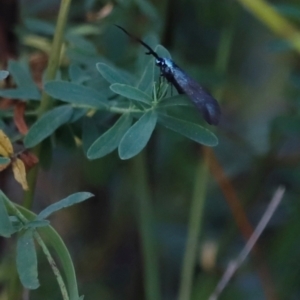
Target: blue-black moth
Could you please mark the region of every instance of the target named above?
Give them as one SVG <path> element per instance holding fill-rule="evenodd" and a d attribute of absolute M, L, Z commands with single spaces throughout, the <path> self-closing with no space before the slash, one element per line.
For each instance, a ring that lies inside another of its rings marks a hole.
<path fill-rule="evenodd" d="M 170 83 L 175 87 L 179 94 L 186 94 L 192 101 L 202 114 L 207 123 L 213 125 L 217 125 L 219 121 L 221 114 L 220 107 L 216 99 L 199 84 L 187 74 L 178 66 L 170 59 L 161 57 L 148 45 L 144 42 L 138 38 L 132 35 L 126 30 L 122 27 L 118 25 L 115 25 L 119 28 L 124 32 L 130 37 L 140 43 L 148 50 L 147 55 L 153 55 L 156 60 L 156 65 L 160 68 L 161 76 L 165 78 Z"/>

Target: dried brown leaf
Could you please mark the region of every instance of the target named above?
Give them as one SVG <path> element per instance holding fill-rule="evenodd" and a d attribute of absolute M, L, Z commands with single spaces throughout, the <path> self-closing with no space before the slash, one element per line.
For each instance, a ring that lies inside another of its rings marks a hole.
<path fill-rule="evenodd" d="M 24 190 L 29 190 L 26 177 L 26 171 L 25 166 L 22 160 L 17 158 L 12 162 L 12 168 L 14 176 L 17 182 L 19 182 Z"/>
<path fill-rule="evenodd" d="M 0 155 L 4 157 L 10 157 L 13 153 L 13 147 L 9 139 L 5 133 L 4 134 L 3 130 L 0 130 Z"/>
<path fill-rule="evenodd" d="M 17 128 L 21 134 L 26 135 L 28 131 L 28 127 L 25 121 L 24 116 L 26 105 L 26 103 L 24 102 L 18 101 L 15 106 L 14 111 L 14 122 Z"/>

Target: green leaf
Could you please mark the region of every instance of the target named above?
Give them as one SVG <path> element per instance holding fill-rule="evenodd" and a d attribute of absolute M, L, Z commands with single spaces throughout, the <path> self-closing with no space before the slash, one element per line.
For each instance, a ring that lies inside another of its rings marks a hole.
<path fill-rule="evenodd" d="M 8 69 L 10 73 L 13 77 L 15 82 L 18 86 L 27 86 L 31 88 L 36 88 L 36 86 L 32 79 L 28 66 L 26 66 L 18 61 L 10 60 L 8 64 Z"/>
<path fill-rule="evenodd" d="M 29 131 L 25 137 L 24 142 L 26 148 L 31 148 L 39 143 L 49 136 L 58 128 L 69 121 L 72 115 L 73 111 L 72 107 L 68 105 L 58 106 L 51 110 L 46 113 L 32 125 Z"/>
<path fill-rule="evenodd" d="M 148 93 L 149 94 L 152 92 L 151 87 L 153 83 L 154 74 L 153 61 L 154 60 L 150 60 L 146 66 L 141 76 L 141 78 L 137 86 L 138 88 L 139 89 Z"/>
<path fill-rule="evenodd" d="M 151 136 L 156 124 L 157 120 L 157 114 L 153 111 L 149 111 L 142 116 L 125 134 L 121 140 L 118 148 L 120 159 L 127 159 L 131 158 L 139 153 L 145 147 Z"/>
<path fill-rule="evenodd" d="M 173 106 L 193 106 L 190 100 L 187 95 L 176 95 L 176 96 L 164 98 L 160 101 L 156 107 L 158 109 L 160 109 Z"/>
<path fill-rule="evenodd" d="M 0 90 L 0 96 L 3 97 L 13 99 L 18 99 L 26 101 L 27 100 L 40 100 L 40 94 L 34 94 L 32 90 L 28 89 L 18 88 L 14 89 L 10 89 Z"/>
<path fill-rule="evenodd" d="M 10 163 L 11 159 L 7 157 L 0 157 L 0 165 L 4 165 Z"/>
<path fill-rule="evenodd" d="M 46 21 L 32 18 L 25 17 L 23 21 L 26 27 L 32 32 L 44 35 L 52 36 L 54 34 L 55 30 L 55 25 Z"/>
<path fill-rule="evenodd" d="M 68 293 L 70 300 L 79 298 L 78 287 L 75 272 L 74 266 L 69 252 L 60 235 L 50 225 L 43 227 L 39 228 L 39 232 L 47 241 L 47 245 L 53 249 L 53 252 L 57 258 L 62 269 L 63 274 L 66 281 L 66 288 L 68 289 Z M 34 213 L 15 203 L 15 205 L 19 211 L 24 215 L 27 220 L 33 220 L 37 217 Z M 12 208 L 8 206 L 8 211 L 10 214 L 14 213 Z"/>
<path fill-rule="evenodd" d="M 210 131 L 203 127 L 197 124 L 188 122 L 186 121 L 169 116 L 160 114 L 159 116 L 159 120 L 161 124 L 167 128 L 172 130 L 185 136 L 192 140 L 204 145 L 209 146 L 215 146 L 218 144 L 218 140 L 216 136 Z"/>
<path fill-rule="evenodd" d="M 129 83 L 123 75 L 122 77 L 122 74 L 113 68 L 104 63 L 97 63 L 96 66 L 97 69 L 103 77 L 105 79 L 110 83 L 112 84 L 115 83 L 120 83 L 127 84 Z"/>
<path fill-rule="evenodd" d="M 155 52 L 161 57 L 171 59 L 171 55 L 167 49 L 163 46 L 161 45 L 157 45 L 155 48 Z M 159 69 L 157 66 L 155 67 Z"/>
<path fill-rule="evenodd" d="M 130 126 L 132 121 L 131 115 L 127 114 L 123 114 L 115 124 L 92 144 L 87 153 L 87 157 L 90 159 L 96 159 L 104 156 L 110 153 L 115 150 L 118 146 L 122 138 Z"/>
<path fill-rule="evenodd" d="M 11 222 L 5 206 L 4 197 L 5 197 L 2 191 L 0 191 L 0 236 L 6 237 L 10 237 L 14 230 L 13 226 Z"/>
<path fill-rule="evenodd" d="M 69 33 L 67 33 L 65 37 L 67 41 L 71 44 L 72 44 L 77 48 L 81 50 L 85 53 L 89 53 L 89 54 L 93 55 L 97 54 L 97 49 L 94 44 L 84 37 L 77 34 Z"/>
<path fill-rule="evenodd" d="M 37 220 L 45 219 L 46 218 L 53 213 L 64 208 L 68 207 L 86 200 L 94 195 L 88 192 L 79 192 L 71 195 L 49 206 L 45 209 L 40 212 L 37 217 Z"/>
<path fill-rule="evenodd" d="M 89 77 L 84 70 L 77 64 L 74 64 L 74 63 L 70 65 L 69 70 L 69 76 L 72 82 L 79 84 L 80 84 L 90 79 L 90 75 Z"/>
<path fill-rule="evenodd" d="M 37 258 L 36 251 L 33 238 L 33 230 L 27 230 L 18 238 L 17 245 L 17 255 L 16 259 L 18 272 L 21 282 L 25 288 L 31 289 L 35 289 L 39 287 L 38 275 L 37 266 Z"/>
<path fill-rule="evenodd" d="M 4 97 L 15 98 L 26 100 L 29 99 L 36 100 L 40 100 L 40 93 L 32 78 L 28 67 L 17 61 L 10 60 L 8 66 L 9 73 L 10 73 L 18 87 L 15 89 L 0 90 L 0 95 Z"/>
<path fill-rule="evenodd" d="M 152 99 L 151 97 L 142 91 L 134 87 L 124 84 L 115 83 L 110 86 L 110 89 L 117 94 L 118 94 L 127 98 L 130 99 L 141 102 L 146 104 L 151 105 Z"/>
<path fill-rule="evenodd" d="M 69 122 L 72 123 L 76 122 L 77 121 L 86 115 L 89 109 L 85 108 L 73 108 L 73 112 L 72 117 L 71 117 Z"/>
<path fill-rule="evenodd" d="M 150 1 L 144 0 L 136 0 L 135 2 L 139 7 L 144 14 L 153 20 L 158 21 L 158 14 L 155 7 Z"/>
<path fill-rule="evenodd" d="M 9 74 L 9 72 L 5 70 L 0 70 L 0 80 L 4 80 L 6 77 L 7 79 L 7 77 Z"/>
<path fill-rule="evenodd" d="M 57 99 L 79 106 L 95 108 L 102 108 L 108 105 L 108 101 L 99 93 L 95 89 L 74 83 L 65 81 L 50 81 L 45 84 L 45 91 L 51 96 Z"/>

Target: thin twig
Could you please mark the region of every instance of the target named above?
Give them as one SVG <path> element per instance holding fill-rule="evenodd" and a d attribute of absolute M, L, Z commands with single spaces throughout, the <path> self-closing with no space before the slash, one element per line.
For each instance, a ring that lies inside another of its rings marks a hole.
<path fill-rule="evenodd" d="M 272 199 L 260 221 L 256 228 L 243 249 L 240 253 L 236 260 L 231 261 L 228 266 L 223 276 L 219 282 L 214 292 L 209 298 L 209 300 L 216 300 L 224 289 L 233 275 L 236 271 L 242 264 L 245 260 L 249 254 L 268 223 L 275 211 L 281 201 L 285 191 L 285 187 L 279 187 L 275 193 Z"/>

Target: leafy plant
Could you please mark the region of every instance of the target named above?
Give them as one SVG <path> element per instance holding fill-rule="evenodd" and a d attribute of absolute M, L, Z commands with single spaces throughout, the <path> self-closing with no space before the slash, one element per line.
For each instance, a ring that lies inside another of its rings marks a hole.
<path fill-rule="evenodd" d="M 94 160 L 105 156 L 117 149 L 120 159 L 130 159 L 137 155 L 145 148 L 158 124 L 174 131 L 200 144 L 208 146 L 216 146 L 219 142 L 215 135 L 198 122 L 188 121 L 194 110 L 186 96 L 173 95 L 167 82 L 161 80 L 153 58 L 147 60 L 139 71 L 139 79 L 123 70 L 117 68 L 106 62 L 98 62 L 94 67 L 106 82 L 101 89 L 90 84 L 93 79 L 89 69 L 84 69 L 75 62 L 68 67 L 69 81 L 63 80 L 57 68 L 60 48 L 57 43 L 57 47 L 51 54 L 49 65 L 43 77 L 44 86 L 42 92 L 30 73 L 28 64 L 21 61 L 9 60 L 8 71 L 0 71 L 0 80 L 5 79 L 9 73 L 16 86 L 0 90 L 0 96 L 14 100 L 9 103 L 14 110 L 14 121 L 21 135 L 7 135 L 1 130 L 0 143 L 0 156 L 1 170 L 12 166 L 15 178 L 22 186 L 24 190 L 33 189 L 34 181 L 27 183 L 26 168 L 32 168 L 42 157 L 41 147 L 49 138 L 54 137 L 59 129 L 67 126 L 74 138 L 80 138 L 75 128 L 81 127 L 81 139 L 88 159 Z M 79 300 L 78 290 L 73 266 L 63 242 L 59 239 L 58 244 L 54 245 L 58 240 L 57 235 L 46 218 L 54 212 L 90 198 L 92 194 L 83 192 L 74 194 L 51 205 L 36 216 L 28 210 L 12 203 L 1 190 L 0 205 L 0 234 L 7 238 L 17 234 L 16 258 L 18 274 L 24 288 L 35 289 L 39 287 L 35 241 L 40 245 L 55 275 L 64 299 Z M 86 119 L 93 120 L 95 124 L 100 121 L 99 112 L 106 113 L 109 118 L 110 127 L 98 137 L 87 125 Z M 90 49 L 92 54 L 97 53 L 91 44 L 69 30 L 64 37 L 71 48 L 74 44 L 81 49 Z M 54 33 L 54 27 L 46 22 L 35 20 L 26 20 L 27 28 L 39 28 L 39 33 L 47 35 Z M 54 247 L 59 258 L 62 262 L 67 281 L 66 285 L 44 239 L 43 234 L 48 237 L 47 242 Z M 61 7 L 63 15 L 56 30 L 56 39 L 61 41 L 63 26 L 60 22 L 66 17 L 66 9 Z M 11 140 L 23 142 L 24 149 L 17 153 L 14 152 Z M 169 52 L 159 44 L 155 49 L 159 55 L 170 58 Z M 24 39 L 28 45 L 42 46 L 42 40 L 36 39 Z M 187 107 L 184 113 L 176 114 L 176 107 Z M 146 2 L 140 1 L 139 5 L 144 6 Z M 67 262 L 63 261 L 67 255 Z"/>
<path fill-rule="evenodd" d="M 299 257 L 298 233 L 299 157 L 299 72 L 287 57 L 291 50 L 299 53 L 299 6 L 287 3 L 271 5 L 261 0 L 237 0 L 234 5 L 228 1 L 158 1 L 138 0 L 101 3 L 93 0 L 77 1 L 70 7 L 70 0 L 63 0 L 56 20 L 51 1 L 42 0 L 22 7 L 22 22 L 15 32 L 19 35 L 20 58 L 3 63 L 8 69 L 0 71 L 0 167 L 3 190 L 12 184 L 7 177 L 24 190 L 24 198 L 18 206 L 16 193 L 0 191 L 0 236 L 9 240 L 3 252 L 0 268 L 0 284 L 8 299 L 18 299 L 23 288 L 35 291 L 29 295 L 34 299 L 57 298 L 59 292 L 64 300 L 81 300 L 72 259 L 61 237 L 51 225 L 49 219 L 57 211 L 93 197 L 89 192 L 71 193 L 69 188 L 95 191 L 101 201 L 90 201 L 85 211 L 68 211 L 84 229 L 74 239 L 83 259 L 76 261 L 83 284 L 79 286 L 89 298 L 118 299 L 123 297 L 152 300 L 171 298 L 178 293 L 178 300 L 208 299 L 215 287 L 220 272 L 241 245 L 241 236 L 248 241 L 253 230 L 250 219 L 256 221 L 266 200 L 281 183 L 288 185 L 285 201 L 265 236 L 264 248 L 253 253 L 256 263 L 243 269 L 243 277 L 230 284 L 225 298 L 273 299 L 294 297 L 299 294 L 297 270 L 294 263 Z M 215 98 L 222 102 L 223 120 L 213 133 L 186 95 L 179 95 L 160 75 L 154 59 L 149 56 L 112 24 L 120 24 L 138 36 L 148 32 L 142 38 L 162 57 L 171 58 L 170 53 L 160 43 L 171 49 L 176 62 L 204 86 L 209 85 Z M 71 195 L 50 205 L 36 214 L 32 212 L 34 198 L 52 196 L 48 181 L 43 177 L 36 188 L 40 168 L 50 168 L 49 174 L 59 181 L 65 174 L 68 183 L 56 189 L 67 189 Z M 47 261 L 60 289 L 53 289 L 51 279 L 43 265 Z M 79 189 L 73 177 L 80 180 Z M 264 255 L 264 249 L 268 250 L 268 260 Z"/>

